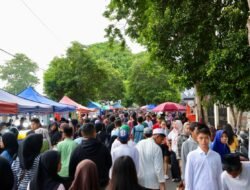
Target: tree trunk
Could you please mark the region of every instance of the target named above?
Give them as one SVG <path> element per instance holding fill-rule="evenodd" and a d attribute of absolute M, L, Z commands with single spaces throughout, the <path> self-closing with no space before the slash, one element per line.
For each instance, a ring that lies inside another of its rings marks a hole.
<path fill-rule="evenodd" d="M 248 32 L 248 36 L 249 44 L 250 46 L 250 14 L 247 21 Z M 250 0 L 248 0 L 249 12 L 250 10 Z"/>
<path fill-rule="evenodd" d="M 204 123 L 208 124 L 208 111 L 207 107 L 203 106 L 202 107 L 203 112 L 202 110 L 203 113 Z"/>
<path fill-rule="evenodd" d="M 235 111 L 233 106 L 230 106 L 230 110 L 232 114 L 233 120 L 233 128 L 237 127 L 236 126 L 237 120 Z"/>
<path fill-rule="evenodd" d="M 196 116 L 197 120 L 197 121 L 201 121 L 204 122 L 204 114 L 202 108 L 201 101 L 201 97 L 199 93 L 199 85 L 198 82 L 195 86 L 195 100 L 197 112 Z"/>
<path fill-rule="evenodd" d="M 242 111 L 238 111 L 237 120 L 236 125 L 236 129 L 239 130 L 240 130 L 241 125 L 242 117 L 243 112 Z"/>

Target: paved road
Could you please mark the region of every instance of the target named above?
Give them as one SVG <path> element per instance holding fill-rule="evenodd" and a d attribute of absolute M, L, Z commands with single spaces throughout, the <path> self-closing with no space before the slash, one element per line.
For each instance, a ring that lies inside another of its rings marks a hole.
<path fill-rule="evenodd" d="M 174 182 L 172 182 L 171 178 L 168 180 L 166 180 L 166 189 L 169 190 L 176 190 L 176 187 L 178 183 Z"/>

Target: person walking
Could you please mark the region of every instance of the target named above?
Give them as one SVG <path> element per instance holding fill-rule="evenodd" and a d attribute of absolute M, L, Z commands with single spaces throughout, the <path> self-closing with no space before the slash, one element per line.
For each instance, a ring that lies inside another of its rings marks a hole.
<path fill-rule="evenodd" d="M 0 156 L 0 189 L 7 190 L 12 190 L 14 183 L 14 178 L 9 162 L 4 158 Z"/>
<path fill-rule="evenodd" d="M 2 137 L 2 142 L 0 142 L 0 149 L 1 147 L 4 151 L 1 154 L 2 157 L 8 160 L 9 164 L 11 165 L 14 159 L 16 159 L 18 150 L 18 143 L 16 137 L 13 133 L 9 132 L 5 133 L 4 133 Z"/>
<path fill-rule="evenodd" d="M 201 190 L 199 189 L 206 190 L 221 190 L 222 188 L 220 177 L 220 176 L 222 172 L 222 167 L 220 155 L 214 151 L 210 149 L 209 148 L 210 136 L 211 134 L 209 129 L 204 123 L 202 128 L 198 129 L 197 134 L 197 140 L 199 145 L 197 149 L 193 151 L 190 152 L 187 157 L 187 160 L 185 172 L 185 189 L 188 190 Z"/>
<path fill-rule="evenodd" d="M 20 145 L 19 149 L 18 156 L 13 162 L 11 167 L 14 175 L 15 183 L 14 188 L 18 190 L 26 190 L 29 182 L 34 175 L 36 171 L 39 162 L 40 152 L 42 148 L 43 140 L 43 136 L 40 134 L 29 134 Z"/>
<path fill-rule="evenodd" d="M 159 145 L 161 144 L 165 137 L 165 133 L 163 129 L 159 128 L 157 128 L 153 130 L 153 136 L 150 138 L 142 140 L 138 143 L 136 147 L 139 153 L 139 169 L 138 176 L 139 184 L 144 187 L 150 189 L 156 189 L 165 190 L 165 183 L 163 167 L 163 158 L 162 151 Z"/>
<path fill-rule="evenodd" d="M 110 183 L 108 187 L 108 190 L 143 190 L 146 188 L 141 187 L 138 182 L 135 165 L 131 157 L 129 156 L 121 156 L 115 161 L 113 169 L 112 176 Z"/>
<path fill-rule="evenodd" d="M 98 173 L 96 165 L 94 162 L 88 159 L 85 159 L 78 164 L 76 170 L 74 180 L 72 183 L 71 188 L 70 186 L 69 190 L 99 190 L 98 175 Z"/>
<path fill-rule="evenodd" d="M 61 156 L 61 161 L 62 165 L 61 169 L 58 174 L 62 177 L 68 177 L 69 175 L 69 166 L 70 158 L 71 154 L 78 145 L 72 138 L 73 136 L 73 128 L 69 126 L 70 125 L 65 123 L 60 127 L 62 127 L 63 135 L 64 140 L 58 143 L 57 145 L 57 149 L 59 152 Z"/>
<path fill-rule="evenodd" d="M 137 143 L 141 140 L 143 139 L 143 135 L 144 125 L 142 124 L 143 122 L 143 117 L 141 116 L 139 117 L 138 117 L 137 121 L 137 125 L 133 128 L 131 133 L 135 143 Z"/>
<path fill-rule="evenodd" d="M 196 149 L 197 149 L 198 145 L 197 140 L 197 134 L 198 128 L 203 127 L 197 122 L 192 122 L 189 127 L 190 133 L 191 134 L 187 140 L 182 144 L 181 153 L 181 159 L 182 174 L 181 176 L 183 181 L 185 177 L 185 170 L 187 158 L 187 156 L 189 153 L 190 152 Z"/>
<path fill-rule="evenodd" d="M 75 171 L 78 164 L 83 160 L 87 159 L 91 160 L 96 164 L 98 172 L 99 181 L 99 185 L 101 189 L 105 189 L 108 184 L 109 180 L 109 171 L 112 164 L 112 161 L 110 153 L 106 146 L 96 139 L 96 133 L 94 125 L 92 123 L 88 123 L 83 126 L 83 134 L 84 140 L 83 140 L 81 145 L 80 145 L 75 149 L 71 155 L 69 167 L 69 174 L 72 180 L 73 178 L 74 180 Z"/>
<path fill-rule="evenodd" d="M 239 154 L 235 153 L 233 154 L 229 154 L 225 155 L 223 164 L 224 172 L 221 174 L 222 190 L 249 190 L 250 188 L 250 177 L 249 179 L 250 173 L 250 163 L 246 162 L 241 163 Z"/>
<path fill-rule="evenodd" d="M 35 174 L 29 184 L 27 188 L 27 190 L 50 190 L 48 189 L 55 190 L 65 190 L 63 183 L 63 179 L 57 174 L 60 170 L 61 166 L 61 162 L 60 153 L 56 151 L 52 150 L 48 151 L 47 151 L 41 155 L 39 161 L 38 168 Z"/>

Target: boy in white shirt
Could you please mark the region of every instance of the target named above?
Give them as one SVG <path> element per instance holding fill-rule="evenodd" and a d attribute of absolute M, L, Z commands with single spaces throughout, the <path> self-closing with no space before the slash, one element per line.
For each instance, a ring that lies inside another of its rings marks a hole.
<path fill-rule="evenodd" d="M 221 190 L 222 188 L 220 177 L 220 176 L 222 172 L 222 167 L 220 155 L 214 151 L 209 149 L 210 138 L 211 134 L 209 129 L 206 125 L 202 124 L 199 126 L 203 125 L 203 127 L 199 128 L 197 132 L 197 140 L 199 145 L 197 149 L 193 151 L 190 152 L 187 157 L 187 161 L 185 173 L 185 184 L 186 190 Z"/>

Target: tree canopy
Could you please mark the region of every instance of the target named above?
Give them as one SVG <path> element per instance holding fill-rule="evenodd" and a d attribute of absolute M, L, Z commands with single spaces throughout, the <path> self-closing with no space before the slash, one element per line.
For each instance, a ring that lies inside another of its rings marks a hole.
<path fill-rule="evenodd" d="M 249 83 L 246 81 L 247 77 L 245 73 L 249 73 L 249 56 L 250 52 L 247 46 L 247 37 L 246 22 L 248 14 L 247 5 L 247 1 L 243 0 L 236 1 L 232 0 L 224 1 L 204 1 L 186 0 L 182 1 L 170 0 L 155 1 L 149 0 L 141 1 L 137 0 L 133 1 L 125 0 L 111 0 L 104 15 L 113 22 L 106 30 L 111 42 L 115 39 L 121 39 L 123 34 L 127 35 L 146 46 L 156 60 L 166 66 L 169 71 L 174 74 L 177 80 L 187 87 L 195 86 L 202 98 L 207 95 L 212 96 L 215 102 L 219 101 L 226 105 L 234 104 L 240 109 L 250 109 L 250 105 L 245 103 L 246 98 L 249 98 Z M 118 27 L 120 22 L 124 22 L 125 19 L 125 32 Z M 218 81 L 218 76 L 223 76 L 223 79 Z M 241 92 L 242 96 L 237 96 L 237 92 Z M 238 84 L 235 88 L 230 84 Z M 214 85 L 209 84 L 212 80 Z"/>
<path fill-rule="evenodd" d="M 7 91 L 14 94 L 17 94 L 27 87 L 30 86 L 38 84 L 39 80 L 35 74 L 38 68 L 37 64 L 27 57 L 26 55 L 22 54 L 15 54 L 14 58 L 6 62 L 0 69 L 0 78 L 4 81 L 6 82 L 6 86 L 3 88 Z"/>
<path fill-rule="evenodd" d="M 44 75 L 44 82 L 45 92 L 50 96 L 55 99 L 60 99 L 63 95 L 67 95 L 79 102 L 86 103 L 90 99 L 97 99 L 99 100 L 108 97 L 115 100 L 120 98 L 123 91 L 123 84 L 121 79 L 119 79 L 119 75 L 109 64 L 102 61 L 96 61 L 91 57 L 86 48 L 87 47 L 77 42 L 73 42 L 71 47 L 67 51 L 65 56 L 59 57 L 55 57 L 51 62 L 48 69 Z"/>

